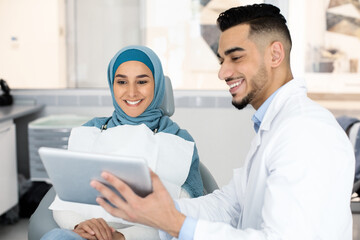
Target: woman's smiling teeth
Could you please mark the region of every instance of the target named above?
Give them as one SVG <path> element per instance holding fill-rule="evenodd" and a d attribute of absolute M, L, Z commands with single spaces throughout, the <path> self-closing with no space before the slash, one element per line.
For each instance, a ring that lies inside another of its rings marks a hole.
<path fill-rule="evenodd" d="M 125 102 L 131 105 L 135 105 L 139 103 L 141 100 L 134 101 L 126 100 L 125 101 Z"/>

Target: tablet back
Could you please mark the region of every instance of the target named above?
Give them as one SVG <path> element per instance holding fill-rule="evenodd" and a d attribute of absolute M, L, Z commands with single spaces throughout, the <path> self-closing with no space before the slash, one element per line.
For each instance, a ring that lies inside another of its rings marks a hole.
<path fill-rule="evenodd" d="M 152 192 L 152 188 L 149 170 L 144 159 L 138 157 L 130 156 L 109 155 L 71 151 L 63 149 L 40 147 L 39 154 L 42 161 L 56 192 L 61 200 L 91 204 L 97 204 L 95 198 L 101 194 L 90 186 L 90 181 L 95 179 L 105 183 L 101 176 L 101 171 L 106 171 L 115 175 L 128 184 L 138 196 L 144 197 Z"/>

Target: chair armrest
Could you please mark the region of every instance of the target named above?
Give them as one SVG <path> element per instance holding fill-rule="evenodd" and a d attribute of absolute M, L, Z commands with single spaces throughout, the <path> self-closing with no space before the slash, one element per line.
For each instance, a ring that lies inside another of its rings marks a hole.
<path fill-rule="evenodd" d="M 204 194 L 212 193 L 214 190 L 219 189 L 219 188 L 214 178 L 210 172 L 205 165 L 201 162 L 200 161 L 199 166 L 200 174 L 203 182 L 204 190 Z"/>
<path fill-rule="evenodd" d="M 53 220 L 53 215 L 52 211 L 48 209 L 48 208 L 53 201 L 55 197 L 55 191 L 53 187 L 49 189 L 49 190 L 43 198 L 35 211 L 30 218 L 29 222 L 28 231 L 28 240 L 38 240 L 46 233 L 51 230 L 55 228 L 58 228 L 58 226 L 54 219 Z"/>
<path fill-rule="evenodd" d="M 355 182 L 353 186 L 353 192 L 352 190 L 353 193 L 357 192 L 359 195 L 360 196 L 359 192 L 360 194 L 360 180 L 359 180 Z"/>

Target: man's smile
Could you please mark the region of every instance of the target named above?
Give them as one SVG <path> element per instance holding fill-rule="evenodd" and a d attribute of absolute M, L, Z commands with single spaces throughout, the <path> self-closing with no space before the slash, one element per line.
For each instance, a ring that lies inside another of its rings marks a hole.
<path fill-rule="evenodd" d="M 241 87 L 245 80 L 244 78 L 240 78 L 238 79 L 234 82 L 235 81 L 228 82 L 229 90 L 231 94 L 233 94 Z"/>

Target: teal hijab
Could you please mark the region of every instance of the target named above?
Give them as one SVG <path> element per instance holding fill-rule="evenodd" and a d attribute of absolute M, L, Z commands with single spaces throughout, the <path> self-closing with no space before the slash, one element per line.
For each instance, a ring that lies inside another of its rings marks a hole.
<path fill-rule="evenodd" d="M 101 129 L 105 126 L 109 128 L 115 127 L 121 125 L 135 125 L 144 124 L 152 130 L 157 129 L 158 132 L 163 132 L 176 135 L 188 141 L 195 142 L 191 136 L 186 130 L 182 129 L 167 116 L 164 116 L 164 114 L 160 107 L 164 97 L 165 91 L 165 79 L 160 60 L 156 54 L 149 48 L 142 46 L 129 46 L 120 50 L 111 60 L 108 67 L 108 82 L 113 102 L 115 109 L 111 117 L 105 117 L 95 118 L 84 124 L 83 126 L 94 126 Z M 114 98 L 113 87 L 115 73 L 118 67 L 123 63 L 129 61 L 138 61 L 143 63 L 152 71 L 155 83 L 154 93 L 154 97 L 151 103 L 143 113 L 137 117 L 130 117 L 121 109 Z M 196 146 L 195 146 L 191 165 L 188 177 L 183 186 L 193 198 L 203 195 L 203 186 L 199 170 L 199 158 Z"/>
<path fill-rule="evenodd" d="M 107 129 L 121 125 L 135 125 L 144 124 L 152 130 L 165 131 L 163 132 L 171 133 L 176 135 L 180 128 L 168 117 L 164 115 L 163 110 L 159 109 L 163 100 L 165 92 L 165 78 L 160 60 L 156 54 L 150 49 L 144 46 L 134 46 L 126 46 L 116 53 L 109 63 L 107 75 L 108 79 L 108 82 L 113 103 L 115 109 L 111 117 L 105 118 L 95 118 L 84 125 L 87 126 L 94 126 L 101 128 L 106 125 Z M 136 117 L 130 117 L 118 105 L 114 96 L 113 87 L 116 70 L 121 64 L 128 61 L 138 61 L 144 63 L 151 71 L 153 75 L 155 84 L 154 91 L 154 97 L 152 101 L 145 111 L 140 115 Z"/>
<path fill-rule="evenodd" d="M 143 123 L 153 130 L 160 127 L 159 125 L 160 119 L 163 115 L 163 111 L 159 108 L 164 98 L 165 86 L 165 78 L 160 60 L 156 54 L 149 48 L 142 46 L 129 46 L 120 50 L 111 60 L 108 67 L 108 82 L 115 110 L 106 127 L 112 127 L 125 124 L 130 125 L 138 125 Z M 115 99 L 113 89 L 115 73 L 118 67 L 123 63 L 129 61 L 138 61 L 143 63 L 152 71 L 155 83 L 154 94 L 153 100 L 146 110 L 142 114 L 137 117 L 130 117 L 120 108 Z"/>

